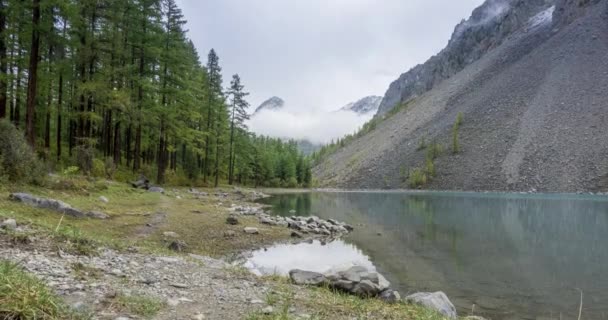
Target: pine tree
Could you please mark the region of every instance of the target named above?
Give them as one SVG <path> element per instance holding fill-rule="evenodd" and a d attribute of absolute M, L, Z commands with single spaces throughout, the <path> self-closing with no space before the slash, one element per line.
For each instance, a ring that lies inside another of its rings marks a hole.
<path fill-rule="evenodd" d="M 35 147 L 35 129 L 34 131 L 35 112 L 37 89 L 40 40 L 39 28 L 40 20 L 40 0 L 32 0 L 32 37 L 28 73 L 28 87 L 27 96 L 26 119 L 26 136 L 29 144 L 33 147 Z"/>
<path fill-rule="evenodd" d="M 237 156 L 234 149 L 235 141 L 239 133 L 248 130 L 245 121 L 249 119 L 249 117 L 246 110 L 249 105 L 245 98 L 249 93 L 243 91 L 244 87 L 241 83 L 240 76 L 236 73 L 233 77 L 228 93 L 231 98 L 231 122 L 230 135 L 229 158 L 229 185 L 233 184 L 235 164 Z"/>

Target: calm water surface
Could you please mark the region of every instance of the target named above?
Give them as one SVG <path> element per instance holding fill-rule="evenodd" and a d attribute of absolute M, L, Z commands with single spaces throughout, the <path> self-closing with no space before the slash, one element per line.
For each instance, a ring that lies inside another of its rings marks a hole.
<path fill-rule="evenodd" d="M 561 319 L 577 319 L 580 297 L 579 288 L 584 292 L 583 319 L 608 319 L 608 197 L 565 195 L 524 195 L 453 193 L 322 192 L 277 195 L 262 201 L 273 206 L 272 211 L 278 215 L 291 216 L 290 210 L 296 210 L 297 215 L 316 215 L 322 218 L 333 218 L 353 224 L 357 229 L 343 241 L 322 245 L 318 242 L 293 246 L 281 245 L 264 252 L 256 252 L 250 262 L 267 271 L 273 268 L 280 272 L 295 268 L 323 271 L 336 265 L 356 263 L 375 267 L 404 295 L 409 292 L 442 290 L 447 293 L 462 315 L 468 315 L 474 307 L 475 314 L 488 316 L 493 319 Z"/>

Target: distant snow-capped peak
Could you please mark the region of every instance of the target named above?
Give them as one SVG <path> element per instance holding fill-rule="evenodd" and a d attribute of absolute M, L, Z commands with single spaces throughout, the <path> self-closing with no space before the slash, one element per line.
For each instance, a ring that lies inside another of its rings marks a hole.
<path fill-rule="evenodd" d="M 342 111 L 347 111 L 354 112 L 361 115 L 366 114 L 372 113 L 376 113 L 383 98 L 379 96 L 369 96 L 359 100 L 355 102 L 350 103 L 339 110 Z"/>

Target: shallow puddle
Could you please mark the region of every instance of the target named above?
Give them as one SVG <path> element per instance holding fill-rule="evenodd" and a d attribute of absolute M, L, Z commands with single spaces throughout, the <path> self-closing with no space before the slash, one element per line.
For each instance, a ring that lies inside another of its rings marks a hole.
<path fill-rule="evenodd" d="M 347 243 L 342 240 L 337 240 L 327 243 L 316 240 L 311 242 L 306 242 L 295 244 L 282 244 L 260 250 L 254 251 L 247 261 L 244 266 L 257 275 L 287 275 L 290 270 L 297 269 L 322 273 L 334 268 L 349 267 L 355 265 L 366 267 L 370 271 L 376 270 L 369 257 L 355 246 Z"/>

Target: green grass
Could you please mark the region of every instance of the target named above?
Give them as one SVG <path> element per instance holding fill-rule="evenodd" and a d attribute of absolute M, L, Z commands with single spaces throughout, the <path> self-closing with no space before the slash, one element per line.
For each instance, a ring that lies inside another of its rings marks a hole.
<path fill-rule="evenodd" d="M 240 204 L 238 199 L 219 199 L 211 196 L 198 199 L 188 193 L 186 188 L 176 188 L 183 199 L 176 199 L 171 190 L 165 195 L 135 189 L 124 183 L 92 179 L 79 176 L 59 177 L 53 178 L 52 184 L 59 187 L 47 188 L 23 185 L 0 185 L 0 218 L 16 218 L 19 224 L 30 225 L 38 234 L 47 235 L 56 242 L 58 249 L 75 254 L 93 256 L 97 254 L 97 248 L 103 246 L 119 250 L 134 246 L 139 248 L 142 252 L 170 254 L 163 232 L 170 231 L 178 233 L 181 239 L 188 244 L 189 252 L 217 257 L 290 239 L 289 229 L 273 226 L 261 225 L 256 217 L 240 217 L 241 224 L 234 226 L 225 224 L 226 214 L 231 203 Z M 30 207 L 21 203 L 9 201 L 8 197 L 11 192 L 28 192 L 37 196 L 61 200 L 82 211 L 102 211 L 110 216 L 108 220 L 80 219 L 62 215 L 52 211 Z M 159 211 L 165 213 L 165 218 L 150 232 L 142 234 L 142 230 Z M 259 228 L 261 234 L 253 236 L 245 234 L 242 229 L 246 226 Z M 233 230 L 237 236 L 231 238 L 224 237 L 224 231 Z M 100 195 L 109 198 L 108 203 L 99 202 Z M 212 194 L 220 190 L 199 188 Z"/>
<path fill-rule="evenodd" d="M 305 313 L 311 316 L 311 319 L 332 319 L 336 320 L 349 319 L 376 319 L 399 320 L 446 320 L 443 316 L 434 311 L 415 305 L 405 303 L 389 304 L 377 299 L 364 299 L 325 287 L 311 287 L 306 290 L 291 285 L 288 278 L 274 276 L 262 278 L 272 284 L 272 290 L 265 296 L 265 302 L 274 308 L 274 313 L 266 314 L 260 311 L 250 313 L 245 319 L 250 320 L 286 320 L 297 319 L 298 313 Z M 297 313 L 290 313 L 290 308 L 297 306 Z"/>
<path fill-rule="evenodd" d="M 86 315 L 77 314 L 68 309 L 60 299 L 48 288 L 41 281 L 21 270 L 17 265 L 4 261 L 0 261 L 0 319 L 43 319 L 47 320 L 82 319 L 89 319 Z"/>
<path fill-rule="evenodd" d="M 126 312 L 137 315 L 141 316 L 148 319 L 153 317 L 160 311 L 165 307 L 165 303 L 158 299 L 139 295 L 124 295 L 120 294 L 115 297 L 112 302 L 112 307 L 120 311 Z"/>

